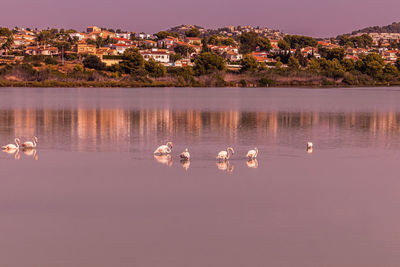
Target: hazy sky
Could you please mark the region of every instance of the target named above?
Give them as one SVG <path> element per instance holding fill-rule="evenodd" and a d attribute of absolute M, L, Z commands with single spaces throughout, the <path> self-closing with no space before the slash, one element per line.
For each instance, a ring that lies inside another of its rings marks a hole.
<path fill-rule="evenodd" d="M 89 25 L 96 25 L 102 27 L 120 28 L 125 30 L 134 31 L 156 32 L 174 26 L 184 24 L 194 24 L 209 28 L 216 28 L 228 25 L 242 25 L 265 26 L 281 30 L 288 33 L 304 34 L 319 37 L 327 37 L 349 32 L 356 29 L 368 26 L 389 24 L 395 21 L 400 21 L 400 0 L 253 0 L 242 1 L 236 0 L 153 0 L 149 1 L 115 0 L 34 0 L 14 0 L 12 1 L 2 1 L 1 6 L 0 26 L 44 27 L 71 28 L 82 30 Z"/>

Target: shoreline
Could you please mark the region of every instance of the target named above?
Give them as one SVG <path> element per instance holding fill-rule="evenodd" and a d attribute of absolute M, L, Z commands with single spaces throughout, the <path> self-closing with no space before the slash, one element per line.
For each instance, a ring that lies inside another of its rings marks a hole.
<path fill-rule="evenodd" d="M 22 87 L 29 88 L 70 88 L 153 88 L 158 87 L 181 88 L 311 88 L 317 89 L 330 88 L 352 88 L 375 87 L 387 87 L 387 88 L 400 86 L 400 83 L 376 83 L 370 84 L 350 85 L 346 84 L 328 85 L 303 84 L 299 83 L 293 84 L 284 84 L 264 86 L 255 85 L 243 86 L 238 84 L 236 85 L 229 84 L 224 86 L 209 86 L 202 84 L 191 86 L 176 85 L 175 83 L 167 82 L 154 82 L 150 83 L 140 82 L 99 82 L 95 81 L 73 82 L 47 81 L 42 82 L 32 81 L 0 81 L 0 88 L 24 88 Z"/>

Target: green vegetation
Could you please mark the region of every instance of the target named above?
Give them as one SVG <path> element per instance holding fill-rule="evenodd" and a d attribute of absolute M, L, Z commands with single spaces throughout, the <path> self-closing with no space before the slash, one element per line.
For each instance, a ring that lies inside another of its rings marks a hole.
<path fill-rule="evenodd" d="M 253 32 L 243 33 L 239 38 L 240 44 L 240 51 L 242 54 L 246 54 L 251 53 L 251 52 L 256 50 L 258 46 L 260 51 L 269 51 L 272 47 L 269 40 L 265 38 L 261 37 L 259 37 L 257 33 Z"/>
<path fill-rule="evenodd" d="M 339 45 L 346 47 L 346 46 L 349 47 L 364 48 L 372 46 L 372 42 L 373 42 L 372 38 L 368 35 L 366 34 L 362 34 L 364 35 L 354 37 L 356 36 L 351 37 L 348 35 L 342 35 L 338 37 L 339 41 Z"/>
<path fill-rule="evenodd" d="M 353 31 L 352 34 L 363 33 L 400 33 L 400 22 L 394 22 L 390 25 L 384 26 L 383 27 L 377 26 L 368 27 L 357 31 Z"/>

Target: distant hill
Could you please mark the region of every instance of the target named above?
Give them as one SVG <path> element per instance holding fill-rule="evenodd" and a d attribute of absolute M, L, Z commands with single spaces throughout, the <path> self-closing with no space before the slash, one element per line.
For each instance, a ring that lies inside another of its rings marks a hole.
<path fill-rule="evenodd" d="M 374 33 L 372 32 L 381 33 L 400 33 L 400 22 L 393 22 L 392 24 L 385 26 L 374 26 L 365 28 L 360 30 L 354 31 L 353 30 L 352 34 L 363 33 Z"/>

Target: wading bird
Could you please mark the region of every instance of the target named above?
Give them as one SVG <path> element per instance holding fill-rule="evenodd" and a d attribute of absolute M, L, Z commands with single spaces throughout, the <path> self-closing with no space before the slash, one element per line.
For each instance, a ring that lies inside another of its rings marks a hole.
<path fill-rule="evenodd" d="M 13 151 L 18 150 L 21 144 L 21 142 L 19 138 L 15 138 L 15 144 L 10 144 L 3 146 L 2 145 L 2 150 L 6 151 L 6 152 L 10 151 L 11 152 L 15 152 Z"/>
<path fill-rule="evenodd" d="M 312 153 L 313 149 L 313 143 L 312 142 L 308 142 L 307 145 L 306 151 L 309 153 Z"/>
<path fill-rule="evenodd" d="M 230 158 L 234 153 L 234 151 L 232 147 L 228 147 L 226 151 L 220 151 L 217 156 L 216 158 L 220 161 L 225 161 L 229 159 L 230 159 Z"/>
<path fill-rule="evenodd" d="M 190 154 L 188 150 L 188 148 L 186 148 L 185 151 L 180 154 L 180 158 L 186 160 L 190 160 Z"/>
<path fill-rule="evenodd" d="M 258 149 L 256 148 L 253 150 L 249 150 L 246 155 L 246 156 L 249 160 L 256 159 L 256 158 L 258 154 Z"/>
<path fill-rule="evenodd" d="M 34 136 L 32 140 L 33 141 L 28 141 L 24 142 L 21 146 L 23 149 L 27 149 L 36 148 L 37 146 L 38 141 L 38 137 Z"/>
<path fill-rule="evenodd" d="M 161 155 L 170 154 L 172 150 L 173 145 L 172 142 L 167 142 L 167 144 L 165 145 L 159 146 L 154 152 L 155 155 Z"/>

